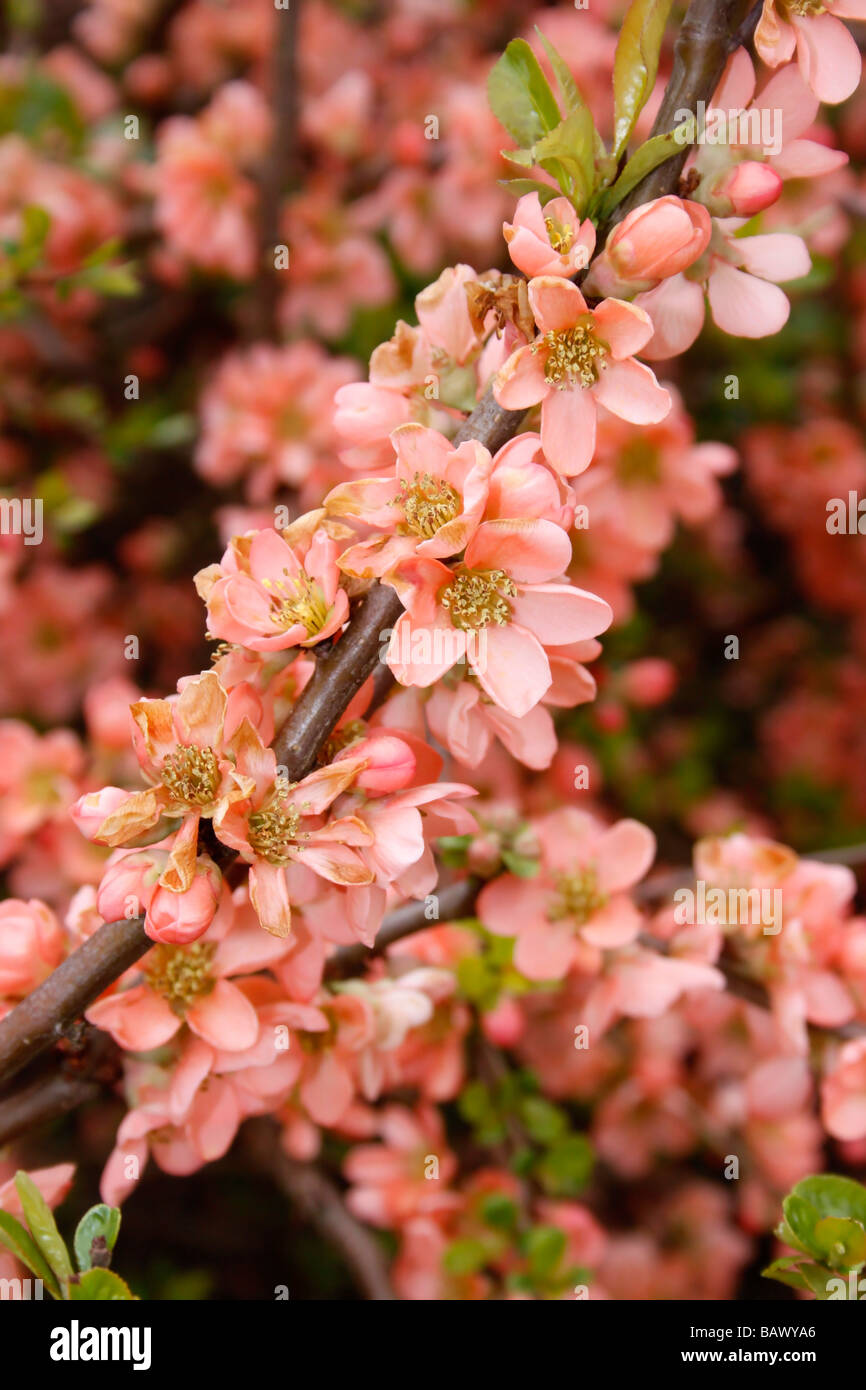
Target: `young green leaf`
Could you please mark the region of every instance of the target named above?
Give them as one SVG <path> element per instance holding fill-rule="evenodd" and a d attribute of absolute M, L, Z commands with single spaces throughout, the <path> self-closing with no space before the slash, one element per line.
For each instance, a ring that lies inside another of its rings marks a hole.
<path fill-rule="evenodd" d="M 122 1278 L 113 1271 L 105 1269 L 91 1269 L 73 1280 L 69 1286 L 69 1301 L 139 1301 Z"/>
<path fill-rule="evenodd" d="M 592 137 L 594 128 L 590 112 L 584 108 L 571 113 L 557 128 L 537 142 L 533 148 L 534 161 L 557 180 L 564 195 L 570 198 L 579 214 L 583 209 L 592 191 L 594 179 L 594 167 Z"/>
<path fill-rule="evenodd" d="M 88 1270 L 93 1266 L 92 1250 L 94 1241 L 99 1237 L 103 1237 L 109 1253 L 114 1249 L 120 1225 L 121 1214 L 119 1209 L 103 1204 L 98 1204 L 87 1211 L 78 1224 L 74 1238 L 74 1250 L 79 1269 L 83 1272 Z"/>
<path fill-rule="evenodd" d="M 559 124 L 561 117 L 556 101 L 531 47 L 524 39 L 516 39 L 509 43 L 505 51 L 495 65 L 488 78 L 488 96 L 492 112 L 521 147 L 530 147 Z"/>
<path fill-rule="evenodd" d="M 0 1210 L 0 1245 L 4 1246 L 42 1282 L 53 1298 L 60 1299 L 60 1288 L 52 1272 L 29 1233 L 15 1218 L 8 1213 Z"/>
<path fill-rule="evenodd" d="M 598 199 L 598 213 L 602 219 L 608 217 L 613 210 L 641 181 L 644 177 L 672 156 L 681 152 L 685 143 L 684 135 L 689 129 L 688 123 L 684 123 L 673 131 L 653 137 L 642 144 L 628 162 L 615 182 Z"/>
<path fill-rule="evenodd" d="M 615 55 L 613 80 L 615 116 L 613 152 L 618 158 L 626 147 L 637 119 L 652 91 L 658 68 L 660 50 L 672 0 L 633 0 L 623 22 Z"/>
<path fill-rule="evenodd" d="M 15 1185 L 30 1232 L 45 1259 L 49 1264 L 61 1286 L 66 1283 L 73 1272 L 67 1248 L 58 1230 L 52 1213 L 35 1182 L 26 1172 L 19 1170 L 15 1176 Z"/>
<path fill-rule="evenodd" d="M 571 112 L 585 107 L 585 103 L 571 71 L 566 62 L 536 25 L 536 31 L 548 57 L 567 111 Z"/>

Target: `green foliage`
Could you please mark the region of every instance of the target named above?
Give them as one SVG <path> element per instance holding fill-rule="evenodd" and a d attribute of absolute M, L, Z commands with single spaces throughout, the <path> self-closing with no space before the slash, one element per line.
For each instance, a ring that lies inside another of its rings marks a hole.
<path fill-rule="evenodd" d="M 92 1300 L 132 1300 L 136 1297 L 118 1275 L 107 1268 L 119 1231 L 121 1215 L 119 1210 L 100 1203 L 88 1210 L 79 1222 L 74 1239 L 77 1273 L 73 1268 L 68 1248 L 59 1231 L 52 1212 L 32 1178 L 26 1172 L 20 1171 L 15 1175 L 15 1186 L 28 1229 L 8 1213 L 0 1211 L 0 1244 L 8 1250 L 37 1277 L 55 1300 L 87 1301 Z"/>
<path fill-rule="evenodd" d="M 819 1175 L 807 1178 L 798 1183 L 783 1203 L 784 1218 L 775 1231 L 780 1240 L 800 1253 L 778 1259 L 763 1271 L 764 1276 L 803 1291 L 812 1292 L 820 1302 L 857 1297 L 857 1275 L 866 1263 L 866 1187 L 849 1178 L 836 1175 Z"/>
<path fill-rule="evenodd" d="M 615 56 L 613 80 L 615 113 L 613 154 L 618 158 L 626 148 L 639 115 L 652 91 L 657 73 L 661 46 L 672 0 L 633 0 L 623 22 Z"/>
<path fill-rule="evenodd" d="M 537 30 L 556 81 L 559 96 L 555 96 L 530 45 L 524 39 L 512 40 L 490 73 L 487 92 L 494 115 L 519 145 L 517 150 L 502 151 L 505 158 L 527 171 L 540 168 L 555 180 L 556 188 L 529 176 L 502 181 L 518 197 L 536 191 L 544 205 L 558 190 L 571 200 L 577 211 L 600 222 L 651 171 L 681 148 L 686 128 L 647 140 L 619 172 L 634 126 L 652 90 L 671 0 L 633 0 L 621 29 L 614 69 L 615 128 L 613 151 L 609 152 L 594 126 L 592 115 L 566 62 L 547 39 Z"/>

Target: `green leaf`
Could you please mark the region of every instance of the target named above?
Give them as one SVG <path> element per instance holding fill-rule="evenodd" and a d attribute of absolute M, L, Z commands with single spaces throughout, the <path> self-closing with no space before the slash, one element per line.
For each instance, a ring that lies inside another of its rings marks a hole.
<path fill-rule="evenodd" d="M 793 1288 L 808 1291 L 812 1287 L 803 1274 L 799 1257 L 783 1257 L 776 1260 L 762 1271 L 762 1277 L 770 1278 Z"/>
<path fill-rule="evenodd" d="M 686 142 L 683 137 L 689 129 L 688 123 L 684 123 L 670 132 L 655 136 L 643 143 L 627 163 L 614 184 L 604 193 L 599 201 L 599 215 L 603 218 L 608 217 L 615 207 L 640 183 L 643 178 L 666 160 L 681 152 Z"/>
<path fill-rule="evenodd" d="M 814 1228 L 813 1239 L 816 1251 L 830 1268 L 849 1270 L 861 1268 L 866 1260 L 866 1233 L 860 1225 L 848 1218 L 834 1217 L 824 1217 L 819 1220 Z"/>
<path fill-rule="evenodd" d="M 517 1223 L 518 1211 L 516 1203 L 502 1193 L 493 1193 L 484 1199 L 481 1209 L 483 1220 L 489 1225 L 502 1230 L 513 1230 Z"/>
<path fill-rule="evenodd" d="M 652 91 L 658 69 L 659 55 L 672 0 L 632 0 L 623 22 L 615 55 L 613 79 L 615 116 L 613 153 L 618 157 L 625 150 L 638 117 Z"/>
<path fill-rule="evenodd" d="M 522 878 L 533 878 L 540 872 L 540 862 L 537 858 L 521 855 L 511 850 L 503 849 L 501 853 L 502 861 L 512 874 Z"/>
<path fill-rule="evenodd" d="M 136 1296 L 121 1277 L 109 1269 L 92 1269 L 73 1279 L 69 1286 L 69 1300 L 74 1301 L 138 1301 Z"/>
<path fill-rule="evenodd" d="M 536 1096 L 529 1096 L 522 1101 L 519 1112 L 522 1123 L 531 1138 L 540 1144 L 547 1145 L 561 1137 L 566 1127 L 566 1117 L 558 1107 L 542 1097 Z"/>
<path fill-rule="evenodd" d="M 559 190 L 553 186 L 531 179 L 514 178 L 507 180 L 498 180 L 499 184 L 515 197 L 520 198 L 526 194 L 534 192 L 538 194 L 542 207 L 548 202 L 559 195 Z"/>
<path fill-rule="evenodd" d="M 109 1253 L 114 1250 L 121 1221 L 120 1209 L 103 1204 L 97 1204 L 88 1210 L 78 1224 L 74 1238 L 74 1250 L 79 1269 L 82 1273 L 93 1267 L 92 1249 L 94 1241 L 101 1237 L 105 1242 Z"/>
<path fill-rule="evenodd" d="M 553 1274 L 565 1251 L 566 1239 L 564 1232 L 559 1228 L 551 1226 L 536 1226 L 528 1232 L 525 1238 L 525 1252 L 528 1260 L 530 1273 L 536 1278 L 543 1280 Z"/>
<path fill-rule="evenodd" d="M 850 1217 L 866 1229 L 866 1187 L 852 1179 L 836 1175 L 815 1175 L 802 1180 L 793 1188 L 793 1194 L 805 1200 L 822 1216 L 835 1216 Z"/>
<path fill-rule="evenodd" d="M 571 71 L 566 62 L 536 25 L 535 29 L 548 57 L 556 79 L 567 111 L 577 111 L 586 105 Z"/>
<path fill-rule="evenodd" d="M 477 1273 L 487 1261 L 487 1248 L 481 1240 L 467 1238 L 456 1240 L 450 1244 L 443 1257 L 443 1265 L 447 1272 L 456 1276 L 463 1276 Z"/>
<path fill-rule="evenodd" d="M 493 68 L 488 79 L 488 100 L 495 116 L 521 147 L 531 147 L 546 134 L 554 130 L 561 120 L 559 109 L 536 57 L 528 43 L 521 38 L 511 41 Z"/>
<path fill-rule="evenodd" d="M 53 1298 L 60 1299 L 60 1289 L 52 1271 L 44 1259 L 39 1249 L 28 1232 L 15 1218 L 5 1211 L 0 1210 L 0 1243 L 4 1246 L 42 1282 Z"/>
<path fill-rule="evenodd" d="M 556 179 L 564 195 L 571 200 L 577 211 L 581 212 L 592 191 L 594 179 L 593 140 L 594 126 L 590 112 L 583 108 L 570 113 L 554 130 L 535 143 L 532 152 L 536 163 Z"/>
<path fill-rule="evenodd" d="M 36 1184 L 26 1172 L 19 1170 L 15 1176 L 15 1185 L 29 1230 L 40 1251 L 50 1266 L 61 1286 L 66 1283 L 73 1272 L 67 1248 L 59 1232 L 52 1213 Z"/>
<path fill-rule="evenodd" d="M 594 1158 L 592 1146 L 584 1135 L 571 1133 L 556 1141 L 538 1162 L 535 1168 L 535 1174 L 545 1191 L 555 1197 L 577 1197 L 584 1188 L 592 1171 Z"/>

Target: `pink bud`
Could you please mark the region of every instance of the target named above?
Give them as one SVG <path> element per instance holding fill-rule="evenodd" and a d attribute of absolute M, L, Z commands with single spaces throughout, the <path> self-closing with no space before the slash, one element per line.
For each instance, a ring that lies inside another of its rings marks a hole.
<path fill-rule="evenodd" d="M 16 899 L 8 899 L 0 903 L 0 995 L 25 996 L 38 986 L 64 958 L 66 946 L 64 934 L 53 912 L 43 903 L 33 898 L 28 902 Z"/>
<path fill-rule="evenodd" d="M 168 860 L 168 854 L 163 851 L 148 850 L 125 854 L 109 863 L 103 875 L 97 894 L 97 908 L 104 921 L 113 921 L 137 916 L 147 910 L 159 878 Z"/>
<path fill-rule="evenodd" d="M 129 791 L 120 788 L 108 786 L 97 792 L 88 793 L 79 798 L 70 809 L 70 814 L 79 831 L 88 839 L 94 840 L 104 820 L 130 797 Z"/>
<path fill-rule="evenodd" d="M 701 204 L 669 195 L 635 208 L 615 229 L 605 247 L 605 258 L 615 275 L 626 282 L 653 281 L 672 276 L 688 268 L 707 248 L 713 227 L 709 213 Z"/>
<path fill-rule="evenodd" d="M 366 791 L 380 794 L 395 791 L 409 785 L 415 773 L 416 763 L 415 755 L 409 745 L 398 738 L 388 735 L 379 737 L 371 737 L 351 746 L 348 751 L 351 757 L 364 757 L 369 765 L 357 777 L 357 786 Z"/>
<path fill-rule="evenodd" d="M 624 698 L 631 704 L 644 707 L 650 707 L 660 703 L 669 697 L 675 687 L 676 681 L 676 671 L 670 662 L 661 658 L 648 657 L 631 663 L 623 671 L 621 677 L 621 688 Z"/>
<path fill-rule="evenodd" d="M 522 1011 L 514 999 L 503 998 L 496 1007 L 483 1016 L 483 1030 L 486 1037 L 498 1047 L 512 1047 L 518 1044 L 525 1030 L 525 1019 Z"/>
<path fill-rule="evenodd" d="M 782 180 L 779 174 L 767 164 L 756 161 L 745 161 L 730 168 L 717 180 L 704 200 L 716 216 L 753 216 L 777 201 L 782 189 Z"/>
<path fill-rule="evenodd" d="M 222 881 L 219 870 L 205 855 L 197 860 L 195 877 L 189 889 L 182 893 L 176 893 L 159 885 L 153 894 L 146 914 L 145 932 L 153 941 L 187 946 L 206 931 L 213 920 L 219 905 Z"/>

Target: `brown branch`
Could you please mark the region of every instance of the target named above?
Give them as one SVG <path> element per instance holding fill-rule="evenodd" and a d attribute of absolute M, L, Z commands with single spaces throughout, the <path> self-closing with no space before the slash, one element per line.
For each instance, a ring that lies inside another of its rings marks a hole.
<path fill-rule="evenodd" d="M 325 979 L 343 978 L 359 973 L 373 956 L 382 954 L 394 943 L 423 929 L 470 915 L 482 885 L 478 879 L 470 878 L 447 886 L 436 892 L 439 916 L 433 920 L 426 917 L 426 902 L 409 902 L 386 917 L 371 948 L 360 944 L 339 948 L 327 962 L 325 968 Z"/>
<path fill-rule="evenodd" d="M 761 0 L 756 5 L 754 0 L 692 0 L 676 41 L 672 72 L 651 132 L 652 136 L 668 133 L 677 125 L 677 113 L 687 110 L 696 115 L 698 102 L 709 103 L 718 84 L 729 56 L 750 37 L 750 27 L 760 14 Z M 692 146 L 685 144 L 682 149 L 647 175 L 615 210 L 610 223 L 616 223 L 636 206 L 674 192 Z"/>
<path fill-rule="evenodd" d="M 315 1165 L 298 1161 L 287 1156 L 280 1147 L 276 1127 L 267 1122 L 255 1122 L 247 1127 L 247 1149 L 253 1154 L 259 1167 L 268 1175 L 288 1199 L 295 1211 L 341 1254 L 357 1285 L 369 1301 L 398 1301 L 389 1281 L 387 1261 L 384 1251 L 373 1232 L 363 1225 L 347 1210 L 343 1194 L 334 1182 Z"/>
<path fill-rule="evenodd" d="M 252 337 L 276 337 L 281 272 L 275 267 L 275 249 L 283 243 L 282 212 L 283 199 L 297 175 L 299 117 L 297 55 L 301 0 L 292 0 L 288 9 L 274 9 L 273 21 L 275 28 L 270 78 L 271 132 L 269 148 L 263 161 L 259 177 L 258 231 L 258 274 L 251 298 L 249 327 Z"/>
<path fill-rule="evenodd" d="M 39 1078 L 0 1101 L 0 1148 L 20 1135 L 40 1127 L 102 1094 L 102 1086 L 99 1080 L 67 1074 L 61 1070 Z"/>

